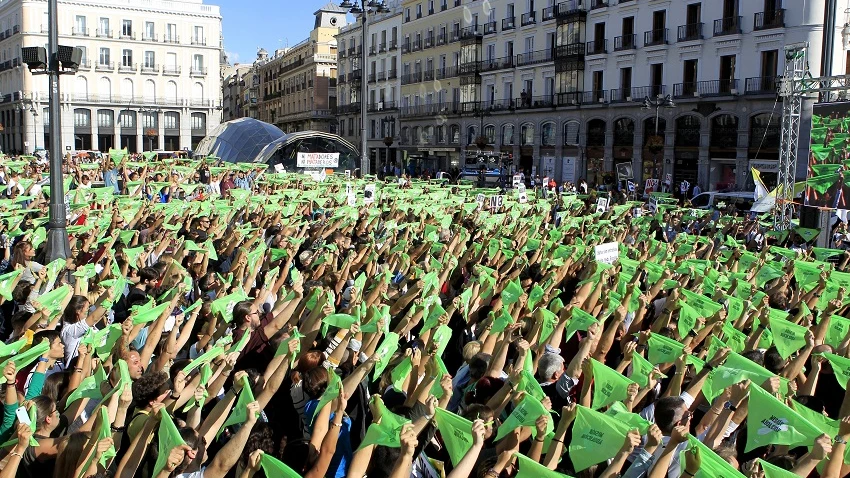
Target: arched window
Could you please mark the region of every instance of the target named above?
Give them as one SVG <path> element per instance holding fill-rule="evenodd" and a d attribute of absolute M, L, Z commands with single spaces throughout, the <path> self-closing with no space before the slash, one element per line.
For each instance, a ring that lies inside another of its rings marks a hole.
<path fill-rule="evenodd" d="M 450 137 L 449 139 L 451 144 L 459 144 L 460 140 L 460 129 L 458 125 L 451 125 L 450 128 Z"/>
<path fill-rule="evenodd" d="M 101 99 L 107 102 L 112 102 L 111 80 L 106 77 L 101 77 L 99 81 L 98 90 L 97 94 L 99 95 Z"/>
<path fill-rule="evenodd" d="M 738 117 L 727 114 L 722 114 L 713 118 L 711 124 L 711 148 L 724 148 L 729 149 L 737 147 L 738 139 Z"/>
<path fill-rule="evenodd" d="M 578 121 L 569 121 L 563 124 L 563 137 L 564 145 L 571 146 L 579 145 L 580 124 Z"/>
<path fill-rule="evenodd" d="M 163 126 L 165 129 L 176 130 L 180 128 L 180 114 L 177 112 L 166 112 L 163 116 Z"/>
<path fill-rule="evenodd" d="M 97 120 L 99 128 L 114 128 L 114 111 L 106 109 L 102 109 L 97 111 Z"/>
<path fill-rule="evenodd" d="M 421 142 L 420 127 L 416 126 L 412 128 L 412 141 L 414 145 L 418 145 L 422 143 Z"/>
<path fill-rule="evenodd" d="M 600 119 L 596 119 L 588 121 L 587 132 L 587 146 L 605 146 L 605 138 L 607 125 L 605 121 Z"/>
<path fill-rule="evenodd" d="M 75 80 L 75 93 L 76 99 L 84 101 L 88 101 L 88 82 L 85 76 L 77 76 Z"/>
<path fill-rule="evenodd" d="M 121 94 L 125 101 L 132 101 L 135 99 L 134 90 L 134 84 L 132 80 L 128 78 L 124 78 L 121 83 Z"/>
<path fill-rule="evenodd" d="M 493 125 L 486 125 L 484 128 L 484 135 L 487 139 L 488 144 L 494 144 L 496 140 L 496 133 L 495 126 Z"/>
<path fill-rule="evenodd" d="M 470 125 L 467 129 L 467 133 L 466 144 L 470 145 L 475 143 L 476 133 L 476 128 L 474 125 Z"/>
<path fill-rule="evenodd" d="M 191 120 L 192 120 L 191 127 L 192 131 L 197 132 L 206 132 L 206 113 L 192 113 Z"/>
<path fill-rule="evenodd" d="M 530 123 L 526 123 L 521 126 L 521 146 L 530 146 L 534 144 L 534 125 Z"/>
<path fill-rule="evenodd" d="M 619 118 L 614 121 L 614 146 L 634 146 L 634 121 L 628 118 Z"/>
<path fill-rule="evenodd" d="M 166 99 L 173 104 L 177 104 L 178 91 L 178 87 L 176 81 L 171 80 L 166 83 L 165 94 Z"/>
<path fill-rule="evenodd" d="M 437 138 L 436 138 L 438 143 L 442 144 L 446 142 L 445 127 L 445 125 L 438 125 L 436 130 L 437 134 Z"/>
<path fill-rule="evenodd" d="M 675 145 L 678 147 L 700 147 L 701 127 L 701 120 L 695 115 L 687 115 L 676 119 L 675 125 Z"/>
<path fill-rule="evenodd" d="M 430 125 L 423 127 L 423 144 L 432 144 L 434 137 L 434 127 Z"/>
<path fill-rule="evenodd" d="M 541 130 L 541 144 L 545 146 L 554 146 L 556 142 L 555 135 L 555 122 L 547 122 L 542 125 Z"/>
<path fill-rule="evenodd" d="M 407 144 L 409 139 L 409 128 L 407 127 L 402 127 L 400 131 L 400 143 L 403 144 Z"/>
<path fill-rule="evenodd" d="M 204 99 L 204 86 L 201 82 L 197 82 L 193 84 L 192 95 L 192 100 L 203 101 Z"/>
<path fill-rule="evenodd" d="M 781 141 L 781 128 L 780 115 L 776 114 L 765 113 L 754 115 L 750 120 L 750 143 L 749 147 L 753 149 L 778 149 Z"/>
<path fill-rule="evenodd" d="M 144 82 L 144 101 L 149 102 L 155 102 L 156 98 L 156 85 L 154 81 L 149 79 Z"/>
<path fill-rule="evenodd" d="M 502 127 L 502 138 L 501 145 L 514 145 L 514 135 L 515 129 L 513 124 L 507 124 Z"/>
<path fill-rule="evenodd" d="M 91 110 L 82 108 L 78 108 L 74 110 L 74 126 L 78 128 L 86 128 L 91 127 Z"/>

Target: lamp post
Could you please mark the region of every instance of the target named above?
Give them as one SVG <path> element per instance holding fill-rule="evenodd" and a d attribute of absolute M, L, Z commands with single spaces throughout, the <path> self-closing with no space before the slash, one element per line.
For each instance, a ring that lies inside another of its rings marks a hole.
<path fill-rule="evenodd" d="M 33 151 L 38 151 L 38 143 L 37 122 L 37 118 L 39 114 L 34 104 L 30 104 L 30 113 L 32 114 L 33 120 L 34 145 Z"/>
<path fill-rule="evenodd" d="M 340 8 L 345 9 L 355 16 L 359 15 L 362 22 L 362 31 L 360 65 L 361 76 L 360 105 L 361 126 L 360 130 L 361 136 L 361 175 L 366 175 L 369 171 L 369 164 L 368 147 L 366 134 L 367 112 L 367 107 L 366 102 L 368 94 L 368 84 L 365 76 L 368 54 L 366 46 L 367 40 L 368 17 L 372 15 L 391 12 L 382 1 L 368 0 L 363 0 L 362 9 L 357 0 L 352 3 L 350 0 L 345 0 L 340 3 Z"/>
<path fill-rule="evenodd" d="M 147 127 L 144 131 L 144 135 L 148 137 L 149 143 L 149 151 L 154 151 L 153 144 L 153 138 L 159 135 L 159 113 L 163 110 L 159 107 L 155 106 L 151 107 L 143 106 L 139 110 L 143 117 L 145 113 L 154 113 L 154 123 L 152 127 Z"/>
<path fill-rule="evenodd" d="M 652 99 L 648 97 L 644 97 L 642 110 L 648 110 L 655 109 L 655 137 L 658 137 L 659 133 L 659 129 L 660 109 L 663 108 L 671 109 L 676 107 L 670 94 L 662 98 Z M 659 174 L 659 187 L 660 185 L 660 174 L 658 170 L 658 158 L 653 156 L 653 174 Z M 662 140 L 662 148 L 664 143 Z"/>

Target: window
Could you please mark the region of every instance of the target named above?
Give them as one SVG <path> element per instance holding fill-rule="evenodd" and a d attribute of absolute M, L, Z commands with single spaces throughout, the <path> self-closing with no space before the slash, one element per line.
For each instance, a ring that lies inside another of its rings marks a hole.
<path fill-rule="evenodd" d="M 453 144 L 457 144 L 459 143 L 460 135 L 460 127 L 457 125 L 451 125 L 450 128 L 450 142 Z"/>
<path fill-rule="evenodd" d="M 78 45 L 77 48 L 79 48 L 81 52 L 81 65 L 86 65 L 88 60 L 87 47 Z"/>
<path fill-rule="evenodd" d="M 202 71 L 204 66 L 203 55 L 199 54 L 195 54 L 197 55 L 193 55 L 193 63 L 192 61 L 193 68 L 197 71 Z"/>
<path fill-rule="evenodd" d="M 133 54 L 132 50 L 128 49 L 124 49 L 122 52 L 122 66 L 127 67 L 132 67 L 133 63 Z"/>
<path fill-rule="evenodd" d="M 82 128 L 91 126 L 91 111 L 87 109 L 74 109 L 74 126 L 77 127 L 82 127 Z"/>
<path fill-rule="evenodd" d="M 203 113 L 192 113 L 191 122 L 191 129 L 197 131 L 206 131 L 206 115 Z"/>
<path fill-rule="evenodd" d="M 529 146 L 534 144 L 534 126 L 531 124 L 524 124 L 521 128 L 521 146 Z"/>
<path fill-rule="evenodd" d="M 420 4 L 419 3 L 416 7 L 416 18 L 418 19 L 422 17 L 422 5 Z"/>
<path fill-rule="evenodd" d="M 193 30 L 193 39 L 196 45 L 197 44 L 205 44 L 204 34 L 204 30 L 202 26 L 195 26 Z"/>
<path fill-rule="evenodd" d="M 166 24 L 166 36 L 165 40 L 171 42 L 178 42 L 177 31 L 177 24 Z"/>
<path fill-rule="evenodd" d="M 78 15 L 75 18 L 75 22 L 74 33 L 80 35 L 84 35 L 87 33 L 86 28 L 86 16 Z"/>
<path fill-rule="evenodd" d="M 503 126 L 502 133 L 502 138 L 501 145 L 514 145 L 514 126 L 510 124 Z"/>
<path fill-rule="evenodd" d="M 163 125 L 164 129 L 179 129 L 179 113 L 175 112 L 166 112 L 163 117 Z"/>
<path fill-rule="evenodd" d="M 97 115 L 97 119 L 98 127 L 103 128 L 113 128 L 114 115 L 113 111 L 109 110 L 98 110 Z"/>
<path fill-rule="evenodd" d="M 488 125 L 484 127 L 484 135 L 487 139 L 487 143 L 490 144 L 494 144 L 496 139 L 495 126 L 493 125 Z"/>
<path fill-rule="evenodd" d="M 157 121 L 157 117 L 158 113 L 154 112 L 144 112 L 142 115 L 142 119 L 143 129 L 158 129 Z"/>
<path fill-rule="evenodd" d="M 155 52 L 151 51 L 145 51 L 144 56 L 144 68 L 148 69 L 152 69 L 156 68 L 155 59 Z"/>
<path fill-rule="evenodd" d="M 121 35 L 124 37 L 132 37 L 133 33 L 132 28 L 132 20 L 123 20 L 122 23 L 122 30 Z"/>
<path fill-rule="evenodd" d="M 99 36 L 110 36 L 110 23 L 109 18 L 105 17 L 101 17 L 99 20 L 99 33 L 98 31 Z"/>
<path fill-rule="evenodd" d="M 474 144 L 477 134 L 475 126 L 471 125 L 469 125 L 467 131 L 467 137 L 466 144 L 469 145 Z"/>
<path fill-rule="evenodd" d="M 110 50 L 109 48 L 105 48 L 101 47 L 99 51 L 99 64 L 107 66 L 110 65 Z"/>
<path fill-rule="evenodd" d="M 119 127 L 124 128 L 136 128 L 136 115 L 134 111 L 120 111 L 118 123 Z"/>
<path fill-rule="evenodd" d="M 543 124 L 541 130 L 541 143 L 545 146 L 555 146 L 555 123 L 549 122 Z"/>
<path fill-rule="evenodd" d="M 154 40 L 155 38 L 155 26 L 154 22 L 145 22 L 144 39 L 149 40 Z"/>

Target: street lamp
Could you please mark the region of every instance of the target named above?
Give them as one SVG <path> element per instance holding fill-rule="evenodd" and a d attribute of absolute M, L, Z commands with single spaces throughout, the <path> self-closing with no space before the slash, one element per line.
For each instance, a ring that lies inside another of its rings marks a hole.
<path fill-rule="evenodd" d="M 368 54 L 366 46 L 367 40 L 368 16 L 390 12 L 382 0 L 380 2 L 373 0 L 363 0 L 362 9 L 357 1 L 344 0 L 339 4 L 340 8 L 348 10 L 353 15 L 359 15 L 362 22 L 362 29 L 360 67 L 361 75 L 360 106 L 361 126 L 360 130 L 361 136 L 361 174 L 364 175 L 369 172 L 369 162 L 367 138 L 366 134 L 367 112 L 366 99 L 368 95 L 368 83 L 365 77 Z"/>
<path fill-rule="evenodd" d="M 158 136 L 159 130 L 159 113 L 163 110 L 157 106 L 150 107 L 144 106 L 139 108 L 139 112 L 144 116 L 144 113 L 154 113 L 155 120 L 153 126 L 145 129 L 143 134 L 148 137 L 149 143 L 149 151 L 153 151 L 153 138 Z"/>
<path fill-rule="evenodd" d="M 666 95 L 665 97 L 656 99 L 651 99 L 648 97 L 644 97 L 642 110 L 648 110 L 655 109 L 655 137 L 659 137 L 659 127 L 660 109 L 663 108 L 671 109 L 676 107 L 670 95 Z M 658 158 L 653 156 L 653 174 L 659 174 L 659 184 L 660 182 L 660 174 L 658 170 Z M 664 142 L 662 139 L 661 148 L 663 149 Z"/>

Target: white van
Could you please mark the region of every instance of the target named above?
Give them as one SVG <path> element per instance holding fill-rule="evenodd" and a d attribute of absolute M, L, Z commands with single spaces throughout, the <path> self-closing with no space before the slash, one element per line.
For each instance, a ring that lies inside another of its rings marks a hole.
<path fill-rule="evenodd" d="M 731 204 L 736 206 L 739 211 L 749 211 L 752 207 L 755 200 L 755 192 L 731 192 L 709 191 L 700 194 L 691 199 L 692 207 L 699 209 L 709 209 L 717 206 L 718 203 L 723 203 L 727 206 Z"/>

